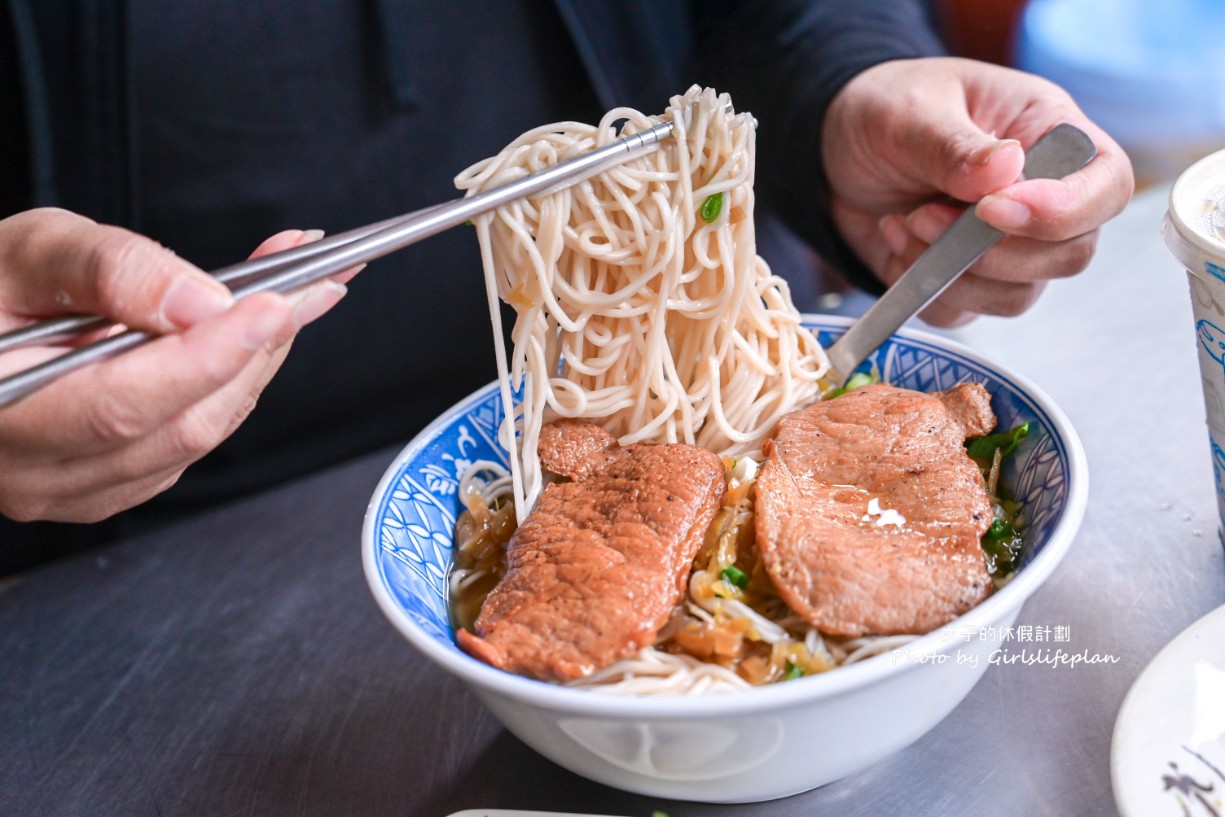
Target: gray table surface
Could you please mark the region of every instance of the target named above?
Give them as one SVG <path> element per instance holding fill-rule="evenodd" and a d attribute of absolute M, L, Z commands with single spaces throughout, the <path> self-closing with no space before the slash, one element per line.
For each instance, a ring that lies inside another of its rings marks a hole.
<path fill-rule="evenodd" d="M 955 334 L 1037 382 L 1063 407 L 1083 439 L 1091 468 L 1090 506 L 1075 545 L 1052 579 L 1026 605 L 1017 624 L 1068 628 L 1071 649 L 1117 658 L 1117 663 L 1075 667 L 993 666 L 963 704 L 919 742 L 871 769 L 807 794 L 752 806 L 711 806 L 635 796 L 585 781 L 543 759 L 505 732 L 472 697 L 410 649 L 378 612 L 363 580 L 358 542 L 366 502 L 395 451 L 389 450 L 98 552 L 27 573 L 0 586 L 0 815 L 282 815 L 440 817 L 465 808 L 526 808 L 646 816 L 658 807 L 673 815 L 1115 815 L 1109 772 L 1110 741 L 1116 713 L 1129 686 L 1152 656 L 1185 626 L 1225 602 L 1225 581 L 1186 282 L 1158 236 L 1165 192 L 1140 194 L 1125 213 L 1104 228 L 1098 255 L 1086 274 L 1053 284 L 1040 303 L 1020 320 L 982 320 Z"/>

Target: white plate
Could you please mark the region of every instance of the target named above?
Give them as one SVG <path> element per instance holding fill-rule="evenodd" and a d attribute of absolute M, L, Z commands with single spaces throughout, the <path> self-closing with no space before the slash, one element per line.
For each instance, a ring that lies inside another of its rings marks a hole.
<path fill-rule="evenodd" d="M 1123 817 L 1217 817 L 1225 814 L 1225 605 L 1200 619 L 1162 649 L 1136 680 L 1120 708 L 1113 735 L 1111 769 L 1116 802 Z"/>

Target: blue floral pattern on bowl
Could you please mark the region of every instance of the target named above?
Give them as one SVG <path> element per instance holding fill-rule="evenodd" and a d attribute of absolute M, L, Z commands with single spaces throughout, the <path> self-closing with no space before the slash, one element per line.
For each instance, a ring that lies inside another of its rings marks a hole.
<path fill-rule="evenodd" d="M 456 651 L 446 601 L 446 575 L 451 562 L 453 529 L 460 504 L 457 495 L 458 480 L 472 462 L 483 459 L 507 464 L 507 454 L 496 439 L 504 413 L 495 383 L 472 394 L 416 437 L 399 455 L 370 504 L 368 530 L 374 532 L 362 546 L 373 550 L 376 578 L 402 612 L 443 645 Z M 1023 503 L 1022 521 L 1026 544 L 1021 569 L 1038 554 L 1058 523 L 1069 499 L 1069 453 L 1043 408 L 1026 394 L 1026 389 L 955 344 L 916 332 L 902 332 L 883 345 L 861 369 L 877 368 L 883 380 L 896 385 L 928 392 L 947 389 L 963 381 L 981 382 L 991 394 L 1001 429 L 1029 421 L 1030 431 L 1004 469 L 1001 480 L 1004 494 Z M 809 316 L 806 321 L 826 348 L 847 328 L 845 320 Z"/>

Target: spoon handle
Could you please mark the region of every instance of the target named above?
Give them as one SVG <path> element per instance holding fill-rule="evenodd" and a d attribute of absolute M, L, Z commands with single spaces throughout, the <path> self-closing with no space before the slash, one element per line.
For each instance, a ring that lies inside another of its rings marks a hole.
<path fill-rule="evenodd" d="M 1005 234 L 977 218 L 972 205 L 935 241 L 848 331 L 829 348 L 828 355 L 832 370 L 828 378 L 837 387 L 842 386 L 858 366 L 900 327 L 928 304 Z M 1080 169 L 1096 155 L 1096 148 L 1086 133 L 1067 123 L 1055 127 L 1035 143 L 1027 152 L 1023 172 L 1026 179 L 1058 179 Z"/>

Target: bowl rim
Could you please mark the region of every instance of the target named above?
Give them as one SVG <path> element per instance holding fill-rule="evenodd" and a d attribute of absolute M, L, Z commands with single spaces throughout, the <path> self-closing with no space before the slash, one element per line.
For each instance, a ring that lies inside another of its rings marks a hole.
<path fill-rule="evenodd" d="M 927 665 L 929 659 L 964 642 L 950 639 L 937 629 L 906 645 L 909 661 L 866 661 L 793 681 L 729 693 L 693 696 L 626 696 L 602 694 L 522 677 L 489 666 L 455 649 L 444 647 L 406 615 L 382 584 L 377 557 L 380 549 L 375 520 L 383 499 L 406 461 L 417 454 L 461 410 L 477 400 L 486 400 L 489 383 L 454 404 L 405 444 L 383 474 L 366 508 L 361 537 L 363 569 L 370 589 L 384 615 L 416 649 L 440 667 L 482 691 L 561 713 L 604 717 L 685 720 L 744 715 L 807 704 L 882 683 L 911 668 Z M 953 339 L 919 329 L 904 327 L 895 336 L 941 348 L 997 373 L 1024 394 L 1050 421 L 1051 431 L 1063 440 L 1068 462 L 1068 498 L 1060 519 L 1040 553 L 995 593 L 950 624 L 976 631 L 1003 620 L 1009 611 L 1016 611 L 1050 576 L 1066 554 L 1084 517 L 1088 494 L 1088 466 L 1082 443 L 1065 414 L 1040 387 L 1019 373 Z M 852 318 L 805 313 L 803 322 L 837 330 L 851 325 Z"/>

